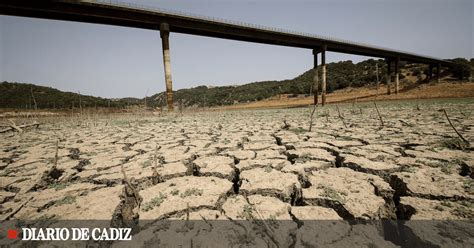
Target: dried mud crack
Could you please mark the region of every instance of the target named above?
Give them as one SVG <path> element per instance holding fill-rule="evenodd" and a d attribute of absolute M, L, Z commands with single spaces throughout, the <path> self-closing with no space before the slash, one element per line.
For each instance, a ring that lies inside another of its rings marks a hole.
<path fill-rule="evenodd" d="M 417 111 L 411 102 L 397 104 L 377 103 L 386 124 L 382 128 L 373 104 L 339 104 L 339 110 L 344 117 L 343 124 L 334 105 L 316 110 L 310 133 L 307 108 L 217 112 L 203 112 L 161 115 L 91 117 L 86 120 L 66 119 L 45 121 L 42 129 L 25 131 L 22 135 L 1 135 L 0 168 L 0 216 L 2 220 L 21 218 L 35 220 L 46 219 L 56 221 L 69 218 L 104 219 L 117 227 L 132 227 L 139 247 L 158 242 L 164 246 L 191 239 L 196 246 L 210 246 L 197 234 L 206 233 L 223 242 L 223 246 L 278 246 L 288 247 L 337 245 L 341 246 L 402 247 L 424 246 L 463 245 L 461 241 L 448 238 L 457 235 L 471 241 L 463 232 L 465 223 L 473 220 L 474 189 L 474 159 L 470 149 L 459 149 L 449 143 L 455 134 L 436 109 L 445 108 L 465 139 L 472 141 L 474 137 L 470 115 L 474 110 L 474 101 L 463 102 L 426 102 L 426 111 Z M 157 228 L 158 224 L 171 228 L 178 223 L 171 220 L 189 221 L 186 228 L 189 235 L 171 239 L 165 228 Z M 216 220 L 225 221 L 237 231 L 233 234 L 225 233 Z M 423 230 L 414 224 L 422 220 L 436 223 Z M 436 240 L 422 231 L 445 234 Z M 307 233 L 317 233 L 322 235 L 317 239 Z M 130 182 L 125 184 L 122 168 Z M 373 237 L 360 241 L 359 236 Z M 110 246 L 121 246 L 115 242 Z"/>

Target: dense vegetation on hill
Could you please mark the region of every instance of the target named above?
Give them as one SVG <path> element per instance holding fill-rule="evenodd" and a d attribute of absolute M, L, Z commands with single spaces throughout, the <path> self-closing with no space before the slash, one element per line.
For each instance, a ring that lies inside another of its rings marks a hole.
<path fill-rule="evenodd" d="M 70 108 L 72 107 L 79 108 L 81 102 L 83 107 L 124 107 L 128 102 L 121 100 L 111 100 L 104 98 L 83 95 L 81 94 L 69 92 L 65 92 L 49 87 L 39 86 L 31 84 L 2 82 L 0 85 L 0 107 L 5 108 L 27 108 L 34 109 L 36 101 L 36 108 Z"/>
<path fill-rule="evenodd" d="M 267 81 L 257 82 L 236 86 L 209 87 L 205 86 L 200 86 L 188 89 L 182 89 L 175 92 L 174 96 L 177 103 L 181 103 L 185 106 L 207 106 L 226 105 L 245 102 L 256 101 L 271 97 L 280 94 L 309 94 L 312 88 L 314 73 L 314 69 L 311 69 L 293 79 L 278 81 Z M 327 65 L 329 73 L 327 74 L 328 86 L 327 91 L 329 92 L 349 86 L 356 87 L 367 85 L 376 82 L 375 64 L 378 63 L 379 67 L 379 74 L 382 80 L 382 76 L 386 71 L 386 65 L 382 60 L 378 61 L 371 59 L 355 64 L 350 61 L 331 63 Z M 164 93 L 162 92 L 149 98 L 149 103 L 155 105 L 159 105 L 164 102 Z"/>
<path fill-rule="evenodd" d="M 257 82 L 236 86 L 209 87 L 205 86 L 200 86 L 193 88 L 174 91 L 174 100 L 177 105 L 207 107 L 257 101 L 281 94 L 309 94 L 313 86 L 314 69 L 311 69 L 293 79 L 278 81 L 269 81 Z M 144 105 L 144 99 L 132 98 L 123 98 L 119 100 L 113 100 L 97 97 L 81 95 L 69 92 L 63 92 L 52 88 L 27 84 L 2 82 L 0 86 L 0 107 L 15 108 L 35 108 L 35 100 L 38 108 L 65 108 L 78 107 L 80 102 L 87 107 L 123 107 L 129 105 Z M 350 61 L 344 61 L 327 64 L 327 88 L 328 92 L 348 87 L 358 87 L 376 84 L 377 79 L 376 68 L 377 63 L 379 72 L 379 81 L 385 84 L 387 67 L 385 61 L 370 59 L 355 64 Z M 469 60 L 463 59 L 452 59 L 457 65 L 445 73 L 467 80 L 474 66 L 474 59 Z M 402 81 L 405 75 L 417 76 L 421 81 L 423 74 L 427 74 L 428 69 L 426 65 L 400 63 L 400 68 L 405 72 L 399 76 Z M 166 104 L 165 94 L 162 92 L 146 98 L 147 106 L 152 107 L 162 106 Z"/>
<path fill-rule="evenodd" d="M 257 82 L 236 86 L 209 87 L 203 86 L 187 89 L 182 89 L 175 92 L 174 97 L 175 103 L 185 106 L 197 106 L 202 107 L 209 106 L 228 105 L 236 103 L 242 103 L 261 100 L 280 94 L 309 94 L 313 86 L 314 69 L 310 69 L 297 77 L 293 79 L 278 81 L 269 81 Z M 385 84 L 386 80 L 387 65 L 383 59 L 378 60 L 370 59 L 355 64 L 351 61 L 344 61 L 327 64 L 327 92 L 330 92 L 348 87 L 359 87 L 376 84 L 377 80 L 376 65 L 378 65 L 379 75 L 379 81 Z M 449 73 L 456 77 L 467 79 L 471 70 L 474 66 L 474 60 L 469 61 L 465 59 L 456 59 L 451 60 L 457 64 Z M 407 64 L 401 61 L 400 69 L 406 71 L 406 75 L 418 76 L 421 80 L 423 74 L 428 74 L 428 66 L 417 64 Z M 152 96 L 147 101 L 149 106 L 161 106 L 165 104 L 165 94 L 162 92 Z M 400 73 L 400 80 L 403 80 L 405 76 Z M 321 75 L 321 68 L 319 68 L 319 75 Z"/>

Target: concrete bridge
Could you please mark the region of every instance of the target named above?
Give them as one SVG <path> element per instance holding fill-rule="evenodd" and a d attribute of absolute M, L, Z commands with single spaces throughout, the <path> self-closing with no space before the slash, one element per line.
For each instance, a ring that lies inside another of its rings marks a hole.
<path fill-rule="evenodd" d="M 440 66 L 451 66 L 450 62 L 441 59 L 359 43 L 304 33 L 295 32 L 291 31 L 198 16 L 146 7 L 112 1 L 84 0 L 85 1 L 58 0 L 54 1 L 50 0 L 1 0 L 0 5 L 0 14 L 17 16 L 50 19 L 112 25 L 155 30 L 159 30 L 162 42 L 168 110 L 173 110 L 173 97 L 170 58 L 169 35 L 172 32 L 235 40 L 285 46 L 311 49 L 314 56 L 314 68 L 318 68 L 318 55 L 321 55 L 322 76 L 315 74 L 313 90 L 315 94 L 314 103 L 318 104 L 319 86 L 319 78 L 321 78 L 321 96 L 322 104 L 326 104 L 326 51 L 383 58 L 388 62 L 387 93 L 391 95 L 392 87 L 396 94 L 399 90 L 399 71 L 398 66 L 400 61 L 429 64 L 429 78 L 436 67 L 436 76 L 439 81 Z M 391 81 L 393 75 L 395 79 L 394 86 Z"/>

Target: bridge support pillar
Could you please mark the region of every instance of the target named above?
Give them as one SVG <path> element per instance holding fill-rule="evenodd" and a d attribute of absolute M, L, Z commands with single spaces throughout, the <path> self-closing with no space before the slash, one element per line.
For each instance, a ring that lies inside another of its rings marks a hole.
<path fill-rule="evenodd" d="M 390 95 L 391 93 L 391 75 L 392 77 L 391 72 L 391 62 L 388 58 L 387 63 L 387 94 Z"/>
<path fill-rule="evenodd" d="M 319 83 L 318 64 L 318 50 L 314 49 L 313 48 L 314 63 L 313 70 L 314 68 L 313 86 L 314 104 L 315 105 L 319 104 L 318 103 L 319 87 Z"/>
<path fill-rule="evenodd" d="M 440 76 L 441 70 L 440 72 L 441 67 L 439 63 L 438 63 L 436 67 L 436 73 L 437 83 L 440 83 L 441 79 Z"/>
<path fill-rule="evenodd" d="M 326 45 L 324 45 L 321 52 L 321 57 L 322 75 L 322 96 L 321 98 L 323 107 L 326 103 L 326 70 L 326 52 L 327 48 Z"/>
<path fill-rule="evenodd" d="M 173 111 L 173 92 L 172 88 L 171 67 L 170 57 L 169 42 L 169 37 L 170 29 L 168 24 L 163 22 L 160 26 L 160 35 L 162 40 L 163 58 L 164 70 L 165 74 L 166 90 L 166 98 L 168 107 L 168 111 Z"/>
<path fill-rule="evenodd" d="M 399 92 L 399 64 L 400 60 L 398 57 L 395 61 L 395 94 L 398 94 Z"/>

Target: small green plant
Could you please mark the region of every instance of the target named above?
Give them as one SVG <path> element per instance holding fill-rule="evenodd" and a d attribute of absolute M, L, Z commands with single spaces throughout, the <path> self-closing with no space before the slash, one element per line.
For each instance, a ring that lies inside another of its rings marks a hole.
<path fill-rule="evenodd" d="M 142 210 L 145 211 L 145 212 L 150 210 L 153 209 L 153 208 L 161 205 L 167 197 L 166 194 L 164 194 L 160 192 L 158 197 L 155 197 L 151 199 L 151 201 L 146 203 L 142 205 Z"/>
<path fill-rule="evenodd" d="M 459 201 L 458 203 L 451 212 L 451 213 L 455 215 L 466 219 L 470 219 L 474 218 L 474 215 L 472 210 L 474 206 L 473 207 L 473 203 L 471 203 L 468 201 Z"/>
<path fill-rule="evenodd" d="M 311 160 L 311 154 L 307 153 L 304 153 L 295 160 L 298 162 L 304 163 L 307 162 Z"/>
<path fill-rule="evenodd" d="M 146 162 L 145 160 L 142 164 L 141 162 L 141 167 L 144 168 L 148 167 L 152 165 L 152 161 L 148 160 Z"/>
<path fill-rule="evenodd" d="M 175 196 L 179 194 L 179 190 L 178 189 L 174 189 L 171 191 L 171 195 Z"/>
<path fill-rule="evenodd" d="M 378 247 L 374 242 L 373 244 L 372 242 L 368 244 L 367 247 L 370 248 L 378 248 Z"/>
<path fill-rule="evenodd" d="M 244 205 L 242 214 L 241 218 L 242 217 L 249 220 L 249 219 L 253 219 L 253 207 L 251 205 L 247 204 L 245 205 Z"/>
<path fill-rule="evenodd" d="M 440 205 L 438 205 L 433 208 L 439 211 L 444 211 L 444 208 Z"/>
<path fill-rule="evenodd" d="M 58 182 L 54 181 L 54 182 L 48 185 L 48 188 L 51 188 L 56 190 L 57 191 L 64 189 L 70 185 L 72 183 L 68 182 Z"/>
<path fill-rule="evenodd" d="M 203 192 L 203 190 L 195 188 L 187 188 L 185 192 L 180 194 L 180 197 L 183 198 L 194 195 L 197 196 L 201 196 Z"/>
<path fill-rule="evenodd" d="M 272 171 L 273 167 L 269 164 L 267 164 L 264 169 L 264 170 L 266 173 L 270 173 Z"/>
<path fill-rule="evenodd" d="M 465 150 L 469 148 L 469 143 L 466 142 L 458 137 L 454 137 L 456 138 L 451 138 L 445 139 L 441 141 L 441 146 L 449 149 L 456 150 Z"/>
<path fill-rule="evenodd" d="M 60 200 L 57 200 L 55 203 L 55 205 L 59 206 L 67 204 L 71 204 L 75 202 L 76 200 L 76 196 L 72 196 L 68 195 L 66 196 Z"/>
<path fill-rule="evenodd" d="M 474 194 L 474 181 L 470 179 L 466 179 L 468 180 L 465 180 L 462 187 L 463 187 L 466 192 L 470 194 Z"/>
<path fill-rule="evenodd" d="M 295 133 L 296 134 L 301 134 L 307 132 L 307 130 L 301 127 L 296 127 L 298 128 L 293 128 L 287 129 L 290 131 Z"/>
<path fill-rule="evenodd" d="M 454 206 L 449 202 L 447 201 L 442 201 L 440 204 L 443 206 L 450 208 Z"/>
<path fill-rule="evenodd" d="M 323 191 L 322 196 L 325 197 L 330 198 L 337 201 L 341 203 L 344 203 L 345 201 L 345 199 L 334 189 L 330 187 L 322 185 L 320 186 L 318 184 L 318 187 L 321 187 L 323 188 Z"/>

